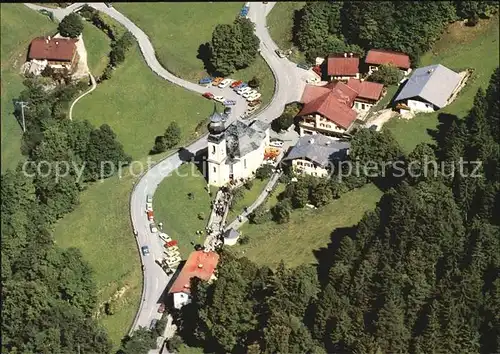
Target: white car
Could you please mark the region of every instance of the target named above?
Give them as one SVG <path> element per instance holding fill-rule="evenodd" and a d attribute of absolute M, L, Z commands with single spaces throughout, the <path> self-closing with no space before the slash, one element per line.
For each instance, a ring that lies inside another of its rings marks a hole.
<path fill-rule="evenodd" d="M 213 99 L 214 100 L 218 102 L 223 103 L 225 99 L 223 96 L 214 96 Z"/>
<path fill-rule="evenodd" d="M 252 113 L 254 111 L 259 107 L 257 106 L 252 106 L 254 107 L 249 107 L 246 112 L 248 114 Z"/>
<path fill-rule="evenodd" d="M 255 90 L 252 90 L 248 91 L 242 94 L 242 97 L 247 98 L 256 94 L 258 92 Z"/>
<path fill-rule="evenodd" d="M 275 147 L 283 147 L 284 143 L 281 141 L 271 141 L 269 144 L 270 146 Z"/>
<path fill-rule="evenodd" d="M 307 84 L 311 83 L 313 84 L 321 82 L 320 81 L 320 79 L 316 77 L 312 77 L 314 78 L 310 78 L 306 80 L 306 83 L 309 83 Z"/>
<path fill-rule="evenodd" d="M 150 226 L 150 230 L 153 234 L 154 233 L 158 232 L 158 230 L 154 223 L 151 223 Z"/>
<path fill-rule="evenodd" d="M 243 88 L 237 91 L 238 94 L 241 95 L 247 92 L 252 91 L 253 91 L 253 89 L 249 87 L 244 87 L 246 88 Z"/>
<path fill-rule="evenodd" d="M 254 101 L 260 98 L 261 97 L 261 93 L 255 93 L 255 94 L 250 96 L 246 98 L 248 102 Z"/>
<path fill-rule="evenodd" d="M 230 79 L 227 78 L 223 80 L 218 86 L 218 87 L 222 89 L 225 88 L 230 85 L 233 81 L 234 80 Z"/>

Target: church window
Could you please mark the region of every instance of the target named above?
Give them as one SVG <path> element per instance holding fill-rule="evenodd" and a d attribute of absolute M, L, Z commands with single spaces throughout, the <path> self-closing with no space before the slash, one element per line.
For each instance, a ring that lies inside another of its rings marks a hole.
<path fill-rule="evenodd" d="M 212 154 L 215 154 L 216 150 L 216 149 L 215 145 L 212 145 Z"/>
<path fill-rule="evenodd" d="M 244 169 L 248 168 L 247 167 L 247 162 L 245 158 L 244 160 Z"/>
<path fill-rule="evenodd" d="M 216 170 L 216 167 L 213 167 L 213 171 L 215 174 Z"/>

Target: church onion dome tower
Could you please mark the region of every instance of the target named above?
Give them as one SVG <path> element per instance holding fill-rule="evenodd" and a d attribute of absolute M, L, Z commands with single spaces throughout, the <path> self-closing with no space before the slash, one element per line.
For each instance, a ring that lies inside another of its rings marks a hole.
<path fill-rule="evenodd" d="M 210 122 L 208 125 L 209 137 L 212 140 L 216 140 L 220 139 L 224 136 L 225 128 L 225 121 L 227 117 L 217 112 L 214 104 L 214 111 L 210 117 L 209 116 Z"/>

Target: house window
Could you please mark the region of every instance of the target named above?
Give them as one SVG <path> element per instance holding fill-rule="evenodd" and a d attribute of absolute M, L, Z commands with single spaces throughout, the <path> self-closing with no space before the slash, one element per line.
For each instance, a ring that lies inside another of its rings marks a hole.
<path fill-rule="evenodd" d="M 244 161 L 244 169 L 247 169 L 247 162 L 245 158 Z"/>
<path fill-rule="evenodd" d="M 365 105 L 363 102 L 361 105 L 361 109 L 364 110 L 365 110 Z"/>
<path fill-rule="evenodd" d="M 213 171 L 215 174 L 216 170 L 216 167 L 213 167 Z"/>
<path fill-rule="evenodd" d="M 215 154 L 216 150 L 216 149 L 215 145 L 212 145 L 212 154 Z"/>

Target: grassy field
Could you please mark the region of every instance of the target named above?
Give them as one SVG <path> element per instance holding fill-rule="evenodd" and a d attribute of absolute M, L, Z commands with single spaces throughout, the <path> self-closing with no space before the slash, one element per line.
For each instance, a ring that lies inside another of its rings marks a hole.
<path fill-rule="evenodd" d="M 292 48 L 294 48 L 289 59 L 297 63 L 305 61 L 304 55 L 295 48 L 292 40 L 295 12 L 303 7 L 306 2 L 295 2 L 291 1 L 289 2 L 277 2 L 272 9 L 267 18 L 270 36 L 280 49 L 285 50 Z"/>
<path fill-rule="evenodd" d="M 210 203 L 211 199 L 205 189 L 206 185 L 206 181 L 194 164 L 184 164 L 175 172 L 163 180 L 154 195 L 153 206 L 156 222 L 163 222 L 163 228 L 171 237 L 179 242 L 179 249 L 184 260 L 194 248 L 191 242 L 203 244 L 204 236 L 197 236 L 195 231 L 200 230 L 204 231 L 210 214 Z M 197 217 L 199 213 L 205 214 L 205 219 L 202 220 Z M 194 194 L 194 199 L 188 199 L 188 193 Z M 216 191 L 212 190 L 214 197 Z"/>
<path fill-rule="evenodd" d="M 90 72 L 95 76 L 101 75 L 108 63 L 108 55 L 110 51 L 110 40 L 105 33 L 90 23 L 85 21 L 84 23 L 83 38 L 87 52 L 87 61 Z"/>
<path fill-rule="evenodd" d="M 199 58 L 200 45 L 210 42 L 213 30 L 217 24 L 229 24 L 233 22 L 244 3 L 240 2 L 198 2 L 196 3 L 117 3 L 113 5 L 128 17 L 149 36 L 153 44 L 159 62 L 169 71 L 182 78 L 192 81 L 196 81 L 207 75 L 204 66 L 203 60 Z M 264 105 L 270 100 L 274 91 L 274 79 L 272 73 L 264 60 L 260 57 L 249 67 L 239 71 L 232 75 L 233 79 L 249 80 L 255 75 L 261 79 L 261 91 Z"/>
<path fill-rule="evenodd" d="M 244 207 L 249 207 L 257 198 L 264 189 L 267 183 L 268 183 L 268 179 L 262 180 L 255 178 L 253 181 L 253 185 L 251 189 L 247 190 L 246 188 L 242 187 L 244 194 L 243 198 L 237 202 L 234 206 L 229 212 L 227 218 L 227 222 L 228 224 L 234 220 L 235 218 L 243 212 Z"/>
<path fill-rule="evenodd" d="M 13 102 L 24 88 L 22 83 L 23 79 L 19 72 L 21 66 L 25 61 L 30 41 L 35 37 L 55 33 L 57 25 L 50 21 L 48 17 L 34 11 L 21 4 L 1 4 L 1 19 L 0 23 L 1 43 L 1 146 L 1 165 L 2 171 L 16 167 L 17 163 L 23 159 L 20 151 L 22 130 L 13 113 L 15 108 Z"/>
<path fill-rule="evenodd" d="M 258 225 L 252 224 L 245 224 L 241 229 L 243 235 L 248 235 L 250 239 L 249 243 L 245 245 L 239 245 L 229 248 L 239 255 L 243 255 L 259 264 L 274 267 L 283 259 L 286 264 L 291 267 L 309 263 L 316 263 L 314 251 L 326 246 L 331 240 L 331 234 L 336 228 L 347 227 L 357 224 L 365 212 L 374 208 L 383 193 L 371 184 L 347 193 L 322 209 L 312 210 L 307 208 L 293 211 L 290 222 L 282 225 L 271 222 Z M 277 191 L 273 198 L 269 200 L 269 206 L 276 202 Z"/>
<path fill-rule="evenodd" d="M 405 151 L 410 152 L 419 142 L 434 142 L 428 133 L 428 129 L 436 129 L 439 113 L 446 113 L 464 117 L 472 105 L 474 96 L 480 86 L 486 89 L 491 75 L 499 63 L 498 47 L 499 43 L 499 29 L 498 16 L 489 20 L 483 20 L 475 27 L 467 27 L 458 22 L 450 25 L 447 31 L 435 45 L 431 51 L 421 57 L 421 66 L 439 63 L 453 69 L 474 68 L 474 74 L 455 100 L 448 106 L 437 112 L 429 114 L 420 114 L 410 120 L 401 119 L 389 121 L 383 129 L 390 129 Z"/>
<path fill-rule="evenodd" d="M 184 141 L 194 138 L 197 125 L 205 130 L 205 122 L 213 109 L 213 103 L 197 95 L 172 84 L 157 76 L 148 68 L 143 60 L 138 46 L 134 46 L 128 53 L 126 61 L 114 71 L 112 79 L 102 82 L 94 92 L 84 97 L 75 107 L 73 113 L 74 119 L 87 119 L 96 126 L 105 123 L 110 125 L 117 135 L 119 141 L 124 145 L 125 151 L 134 158 L 140 158 L 147 155 L 153 145 L 156 136 L 163 134 L 169 123 L 173 121 L 177 122 L 181 128 Z"/>

